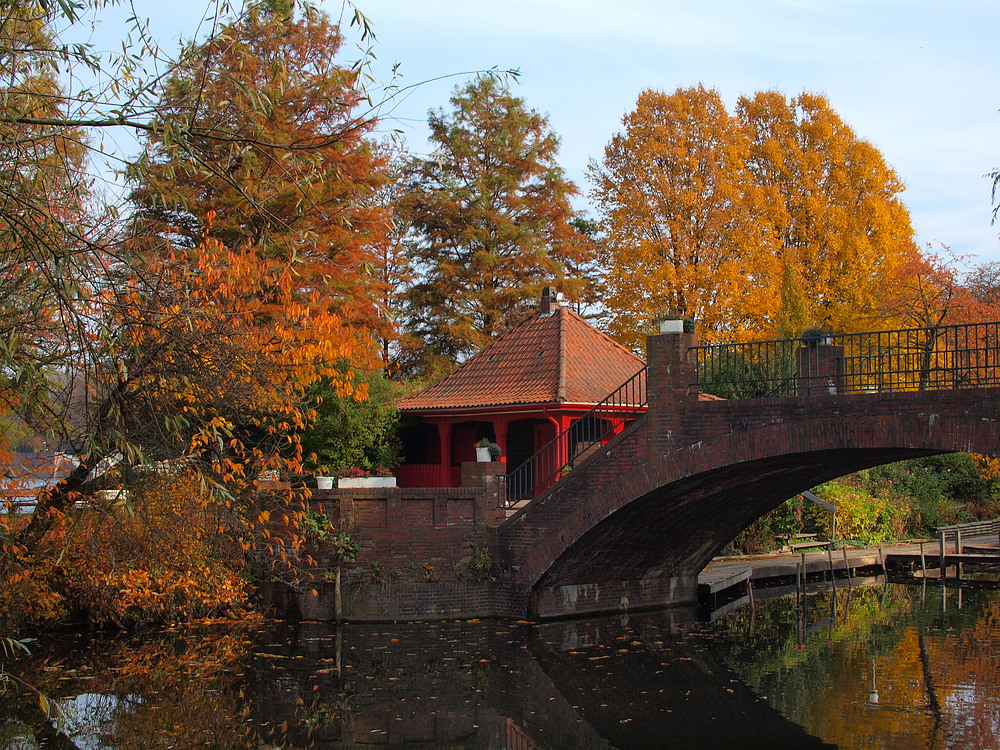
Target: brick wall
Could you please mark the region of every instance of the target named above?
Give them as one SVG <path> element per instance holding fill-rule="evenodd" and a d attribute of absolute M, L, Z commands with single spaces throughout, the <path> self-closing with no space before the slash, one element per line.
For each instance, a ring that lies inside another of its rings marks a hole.
<path fill-rule="evenodd" d="M 864 468 L 901 459 L 950 451 L 996 453 L 1000 442 L 1000 393 L 996 389 L 841 395 L 831 395 L 829 387 L 803 398 L 699 402 L 689 386 L 695 380 L 688 350 L 690 336 L 668 335 L 649 338 L 649 412 L 627 436 L 604 447 L 584 471 L 578 470 L 554 492 L 536 501 L 498 530 L 497 546 L 510 587 L 512 614 L 565 615 L 692 601 L 698 572 L 742 528 L 784 500 L 823 481 Z"/>
<path fill-rule="evenodd" d="M 997 453 L 1000 445 L 1000 389 L 833 395 L 830 387 L 809 390 L 809 397 L 734 401 L 698 401 L 689 349 L 695 338 L 681 334 L 649 338 L 649 412 L 595 452 L 554 489 L 508 519 L 498 508 L 493 475 L 503 471 L 503 464 L 463 464 L 463 487 L 450 489 L 338 490 L 312 495 L 310 509 L 324 512 L 362 545 L 357 561 L 342 566 L 342 610 L 347 619 L 397 619 L 492 614 L 509 616 L 578 614 L 692 602 L 695 596 L 697 572 L 745 526 L 787 498 L 830 478 L 891 461 L 949 451 Z M 319 585 L 315 598 L 283 603 L 308 617 L 332 616 L 331 590 Z M 471 566 L 475 548 L 490 549 L 497 565 L 495 583 L 478 579 Z M 321 570 L 335 562 L 319 554 Z"/>
<path fill-rule="evenodd" d="M 334 584 L 329 580 L 339 563 L 341 576 L 341 617 L 353 620 L 419 619 L 461 615 L 477 616 L 491 613 L 495 596 L 487 571 L 473 569 L 475 551 L 491 549 L 493 530 L 507 517 L 498 504 L 495 476 L 504 471 L 504 463 L 463 463 L 463 486 L 458 488 L 365 488 L 313 490 L 309 498 L 303 498 L 301 508 L 309 513 L 326 515 L 337 533 L 347 533 L 360 548 L 354 561 L 339 561 L 330 546 L 311 541 L 300 553 L 300 577 L 304 582 L 296 590 L 276 584 L 265 593 L 269 603 L 280 615 L 311 620 L 335 619 L 336 611 Z M 275 533 L 288 533 L 279 519 L 273 526 Z M 307 554 L 316 564 L 306 564 Z"/>

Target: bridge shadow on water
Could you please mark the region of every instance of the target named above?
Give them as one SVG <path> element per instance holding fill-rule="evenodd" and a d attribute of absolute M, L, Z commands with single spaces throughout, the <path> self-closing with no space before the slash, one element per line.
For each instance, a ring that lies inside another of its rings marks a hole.
<path fill-rule="evenodd" d="M 710 642 L 692 633 L 677 620 L 677 612 L 649 612 L 590 621 L 547 623 L 531 631 L 531 652 L 538 666 L 566 706 L 567 715 L 585 723 L 592 729 L 596 741 L 586 747 L 648 748 L 833 748 L 780 714 L 736 676 L 715 653 Z"/>

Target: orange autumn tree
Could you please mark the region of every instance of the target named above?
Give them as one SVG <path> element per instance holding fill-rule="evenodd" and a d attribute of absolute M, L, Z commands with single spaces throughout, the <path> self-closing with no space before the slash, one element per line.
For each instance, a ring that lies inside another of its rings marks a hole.
<path fill-rule="evenodd" d="M 590 174 L 595 186 L 592 194 L 601 210 L 606 238 L 609 329 L 616 338 L 635 349 L 641 347 L 660 316 L 697 318 L 702 336 L 707 342 L 759 336 L 771 326 L 767 316 L 777 308 L 778 281 L 773 261 L 777 245 L 762 231 L 758 222 L 760 193 L 745 167 L 750 151 L 750 142 L 736 120 L 727 111 L 718 92 L 699 86 L 668 93 L 649 90 L 640 93 L 635 110 L 623 118 L 624 130 L 611 139 L 601 163 L 591 162 Z"/>
<path fill-rule="evenodd" d="M 127 567 L 137 573 L 122 579 L 126 556 L 110 554 L 112 543 L 92 551 L 99 559 L 83 563 L 81 532 L 103 522 L 104 532 L 124 546 L 150 544 L 165 548 L 201 528 L 184 549 L 210 551 L 202 545 L 213 537 L 225 547 L 228 574 L 198 577 L 198 571 L 212 570 L 217 560 L 179 553 L 175 565 L 160 564 L 171 575 L 149 575 L 147 604 L 154 606 L 176 572 L 193 563 L 192 573 L 173 583 L 196 601 L 209 601 L 216 586 L 228 586 L 249 554 L 259 566 L 282 565 L 284 545 L 270 540 L 266 524 L 272 511 L 283 508 L 284 498 L 260 492 L 259 474 L 269 469 L 301 472 L 300 434 L 314 415 L 306 390 L 323 377 L 342 397 L 356 396 L 353 379 L 337 363 L 367 364 L 374 352 L 369 333 L 329 309 L 318 291 L 303 292 L 294 266 L 279 260 L 263 260 L 252 250 L 231 250 L 210 239 L 196 247 L 150 256 L 142 273 L 123 273 L 115 284 L 92 290 L 88 310 L 94 335 L 75 370 L 64 374 L 65 389 L 53 395 L 45 429 L 76 449 L 81 461 L 62 481 L 40 493 L 34 515 L 22 530 L 8 521 L 0 534 L 5 549 L 0 584 L 52 586 L 35 573 L 73 566 L 80 576 L 70 576 L 62 591 L 92 591 L 84 582 L 98 572 L 118 587 L 103 603 L 91 597 L 85 609 L 117 622 L 123 616 L 114 603 L 157 558 L 142 554 Z M 198 516 L 202 527 L 186 522 L 171 543 L 135 537 L 136 530 L 170 527 L 147 520 L 136 527 L 131 519 L 162 511 L 162 504 L 144 504 L 151 476 L 172 478 L 171 483 L 192 488 L 186 495 L 173 495 L 181 510 L 170 511 L 174 522 Z M 177 612 L 203 610 L 190 604 L 176 607 Z M 106 529 L 108 519 L 116 520 L 114 534 Z M 15 590 L 6 601 L 24 597 Z"/>
<path fill-rule="evenodd" d="M 805 325 L 823 325 L 843 333 L 870 330 L 878 324 L 877 312 L 885 298 L 885 279 L 918 255 L 908 211 L 899 197 L 905 186 L 875 147 L 857 136 L 822 96 L 804 93 L 789 99 L 777 92 L 769 91 L 738 99 L 736 114 L 751 144 L 746 167 L 765 196 L 761 218 L 769 237 L 777 241 L 776 255 L 770 259 L 793 276 L 803 305 Z"/>
<path fill-rule="evenodd" d="M 376 123 L 366 108 L 358 71 L 337 62 L 343 36 L 324 13 L 306 4 L 293 12 L 293 3 L 270 2 L 254 6 L 207 41 L 182 52 L 185 63 L 163 85 L 156 111 L 168 122 L 184 124 L 183 140 L 166 130 L 148 135 L 146 152 L 130 170 L 139 233 L 152 233 L 180 247 L 196 247 L 207 235 L 206 216 L 214 216 L 210 235 L 228 249 L 251 248 L 263 259 L 281 259 L 293 266 L 300 286 L 323 295 L 325 305 L 353 323 L 383 332 L 389 327 L 379 304 L 383 295 L 376 272 L 389 229 L 389 208 L 376 197 L 388 178 L 386 159 L 366 138 Z"/>
<path fill-rule="evenodd" d="M 59 327 L 61 300 L 94 271 L 87 244 L 100 241 L 97 230 L 103 221 L 88 210 L 92 198 L 85 173 L 87 141 L 83 128 L 42 123 L 57 123 L 69 108 L 68 97 L 50 52 L 58 45 L 51 27 L 59 12 L 42 5 L 19 3 L 5 7 L 0 24 L 0 187 L 0 435 L 0 455 L 31 433 L 17 414 L 42 405 L 47 368 L 59 361 L 62 351 L 52 332 Z"/>
<path fill-rule="evenodd" d="M 21 540 L 30 545 L 43 536 L 51 512 L 69 507 L 73 494 L 97 481 L 94 471 L 102 460 L 137 465 L 199 453 L 216 456 L 210 463 L 218 487 L 229 493 L 227 482 L 244 482 L 275 457 L 276 444 L 296 462 L 296 436 L 307 424 L 309 410 L 302 407 L 302 389 L 323 378 L 336 396 L 364 399 L 364 389 L 354 390 L 352 369 L 375 364 L 374 332 L 380 324 L 374 267 L 387 231 L 386 210 L 370 197 L 383 182 L 382 161 L 364 138 L 374 122 L 363 114 L 356 72 L 335 63 L 342 37 L 324 14 L 308 6 L 293 17 L 284 3 L 256 5 L 203 43 L 186 49 L 164 85 L 157 111 L 163 126 L 151 129 L 147 150 L 130 171 L 137 210 L 131 240 L 99 253 L 94 277 L 80 285 L 64 319 L 64 351 L 57 370 L 63 388 L 49 399 L 49 413 L 34 420 L 85 458 L 60 486 L 46 495 Z"/>
<path fill-rule="evenodd" d="M 898 197 L 904 187 L 875 148 L 855 135 L 822 97 L 804 94 L 789 100 L 773 91 L 739 99 L 734 115 L 727 111 L 718 92 L 698 86 L 669 93 L 646 91 L 640 95 L 635 110 L 624 118 L 624 131 L 611 139 L 602 162 L 592 164 L 593 194 L 601 209 L 609 258 L 609 326 L 618 339 L 637 347 L 658 317 L 673 315 L 697 318 L 702 339 L 710 341 L 798 336 L 803 327 L 824 325 L 845 333 L 871 327 L 883 300 L 885 277 L 916 255 L 908 213 Z"/>
<path fill-rule="evenodd" d="M 973 322 L 977 314 L 975 298 L 964 284 L 958 268 L 961 259 L 953 256 L 948 248 L 942 247 L 940 253 L 927 248 L 924 252 L 916 253 L 885 277 L 884 284 L 887 292 L 879 310 L 883 328 L 920 328 L 932 331 L 941 326 Z"/>

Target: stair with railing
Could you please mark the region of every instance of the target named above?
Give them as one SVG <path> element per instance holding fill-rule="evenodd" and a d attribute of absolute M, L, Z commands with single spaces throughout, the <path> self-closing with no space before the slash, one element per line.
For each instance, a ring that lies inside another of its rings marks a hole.
<path fill-rule="evenodd" d="M 619 434 L 638 417 L 647 411 L 647 370 L 644 366 L 640 371 L 560 433 L 528 459 L 508 473 L 497 477 L 500 484 L 498 495 L 501 506 L 507 508 L 509 514 L 549 490 L 600 447 Z"/>

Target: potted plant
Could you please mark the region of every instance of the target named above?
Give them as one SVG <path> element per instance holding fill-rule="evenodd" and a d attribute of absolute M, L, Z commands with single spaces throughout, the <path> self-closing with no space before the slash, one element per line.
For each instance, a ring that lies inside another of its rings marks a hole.
<path fill-rule="evenodd" d="M 396 478 L 388 467 L 377 467 L 371 471 L 358 467 L 353 467 L 337 473 L 337 488 L 378 488 L 397 487 Z"/>
<path fill-rule="evenodd" d="M 484 437 L 474 444 L 477 462 L 489 462 L 491 459 L 489 448 L 490 441 Z"/>
<path fill-rule="evenodd" d="M 808 347 L 825 346 L 829 345 L 832 334 L 831 330 L 827 328 L 808 328 L 803 331 L 800 337 L 800 341 L 803 345 Z"/>
<path fill-rule="evenodd" d="M 499 445 L 491 441 L 488 438 L 484 437 L 475 443 L 476 457 L 477 462 L 487 462 L 500 460 L 501 450 Z"/>

